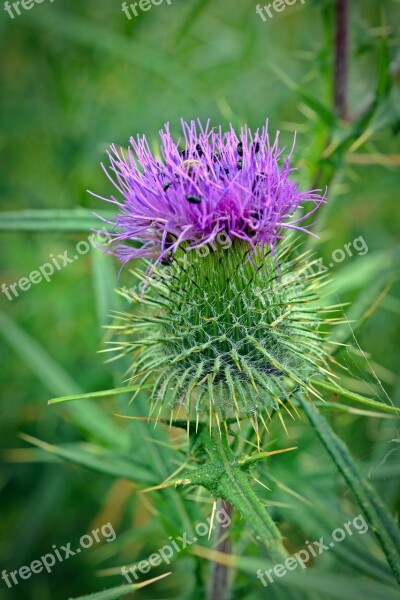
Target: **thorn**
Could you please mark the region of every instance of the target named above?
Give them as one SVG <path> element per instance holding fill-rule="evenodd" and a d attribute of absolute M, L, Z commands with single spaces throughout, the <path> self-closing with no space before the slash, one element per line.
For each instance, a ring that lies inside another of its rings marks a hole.
<path fill-rule="evenodd" d="M 260 439 L 258 425 L 258 414 L 256 408 L 253 412 L 253 416 L 252 421 L 253 427 L 256 434 L 257 440 L 257 447 L 260 452 Z"/>
<path fill-rule="evenodd" d="M 219 433 L 222 440 L 222 437 L 220 423 L 219 417 L 217 412 L 213 413 L 215 414 L 216 419 L 219 431 Z"/>
<path fill-rule="evenodd" d="M 167 483 L 187 466 L 186 463 L 182 463 L 170 476 L 167 477 L 163 483 L 163 485 L 166 485 Z"/>
<path fill-rule="evenodd" d="M 279 418 L 284 429 L 287 436 L 289 437 L 288 431 L 286 427 L 285 423 L 280 411 L 278 411 L 278 418 Z"/>
<path fill-rule="evenodd" d="M 265 429 L 268 434 L 269 432 L 269 430 L 265 421 L 262 415 L 262 413 L 259 414 L 261 415 L 259 415 Z"/>
<path fill-rule="evenodd" d="M 151 492 L 156 490 L 163 489 L 166 487 L 167 487 L 164 482 L 163 483 L 158 485 L 154 486 L 141 490 L 139 490 L 139 493 L 143 493 L 143 494 Z"/>
<path fill-rule="evenodd" d="M 234 402 L 236 410 L 236 414 L 239 414 L 240 412 L 240 411 L 236 397 L 236 395 L 234 391 L 234 389 L 232 389 L 232 395 Z"/>
<path fill-rule="evenodd" d="M 155 409 L 157 403 L 155 402 L 151 402 L 148 418 L 148 421 L 150 421 L 153 413 Z"/>
<path fill-rule="evenodd" d="M 293 403 L 292 402 L 289 396 L 288 397 L 287 399 L 289 403 L 295 412 L 298 417 L 300 418 L 300 415 L 297 409 Z"/>
<path fill-rule="evenodd" d="M 238 412 L 235 411 L 235 417 L 237 421 L 239 429 L 239 430 L 241 429 L 241 425 L 239 417 Z"/>
<path fill-rule="evenodd" d="M 163 406 L 161 404 L 155 421 L 154 429 L 155 429 L 159 421 L 160 415 L 162 411 Z"/>
<path fill-rule="evenodd" d="M 259 484 L 263 487 L 269 491 L 273 491 L 271 489 L 266 486 L 266 485 L 256 478 L 254 477 L 253 479 Z"/>
<path fill-rule="evenodd" d="M 208 540 L 210 540 L 212 528 L 215 516 L 217 504 L 216 500 L 214 500 L 213 505 L 211 517 L 210 522 L 210 524 L 208 536 Z"/>
<path fill-rule="evenodd" d="M 228 427 L 226 421 L 224 421 L 225 432 L 227 437 L 227 440 L 229 435 Z"/>
<path fill-rule="evenodd" d="M 289 410 L 284 402 L 275 394 L 273 394 L 273 396 L 277 401 L 288 413 L 293 420 L 294 418 L 292 414 Z"/>
<path fill-rule="evenodd" d="M 117 413 L 113 413 L 113 416 L 118 417 L 125 419 L 132 420 L 141 421 L 152 422 L 156 422 L 156 419 L 151 419 L 148 417 L 141 417 L 128 415 L 124 415 Z"/>

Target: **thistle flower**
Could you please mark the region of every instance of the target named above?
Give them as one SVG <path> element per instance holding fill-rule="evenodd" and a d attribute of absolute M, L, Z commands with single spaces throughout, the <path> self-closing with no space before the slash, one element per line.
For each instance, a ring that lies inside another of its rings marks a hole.
<path fill-rule="evenodd" d="M 185 146 L 181 152 L 170 137 L 168 126 L 161 133 L 161 159 L 154 157 L 145 138 L 133 140 L 127 157 L 113 146 L 109 155 L 117 187 L 125 200 L 110 199 L 120 209 L 115 220 L 114 251 L 124 263 L 138 257 L 142 263 L 132 272 L 140 281 L 142 290 L 125 291 L 124 295 L 138 303 L 138 311 L 119 315 L 123 322 L 117 329 L 123 341 L 114 341 L 115 349 L 132 354 L 131 376 L 138 382 L 138 390 L 150 383 L 152 409 L 159 417 L 164 407 L 168 408 L 173 418 L 175 408 L 184 407 L 188 418 L 204 419 L 210 414 L 210 423 L 246 415 L 256 424 L 281 406 L 287 406 L 296 390 L 318 395 L 309 380 L 314 374 L 328 375 L 325 346 L 319 329 L 324 320 L 318 308 L 318 289 L 323 283 L 320 276 L 314 273 L 307 253 L 296 257 L 293 243 L 280 240 L 284 229 L 307 231 L 305 221 L 326 198 L 315 191 L 303 192 L 293 177 L 289 161 L 278 147 L 278 135 L 271 146 L 266 126 L 254 133 L 244 127 L 238 137 L 233 128 L 225 134 L 200 124 L 182 122 Z M 313 206 L 299 216 L 305 202 Z"/>
<path fill-rule="evenodd" d="M 291 177 L 290 156 L 283 158 L 283 150 L 278 147 L 279 133 L 271 146 L 267 125 L 253 134 L 249 128 L 243 128 L 238 136 L 232 127 L 228 133 L 193 122 L 189 124 L 182 122 L 185 149 L 179 150 L 179 142 L 173 142 L 167 124 L 161 133 L 161 158 L 154 156 L 145 137 L 131 138 L 127 156 L 112 145 L 109 155 L 112 180 L 124 200 L 110 199 L 119 209 L 115 222 L 115 252 L 124 263 L 139 257 L 148 257 L 160 260 L 176 251 L 183 242 L 188 243 L 190 249 L 211 243 L 221 231 L 227 233 L 231 239 L 243 240 L 253 248 L 262 247 L 274 249 L 283 229 L 307 230 L 307 225 L 302 225 L 326 198 L 315 191 L 300 191 L 298 183 Z M 295 215 L 307 205 L 312 206 L 302 214 Z M 131 241 L 139 242 L 140 248 L 132 247 Z"/>

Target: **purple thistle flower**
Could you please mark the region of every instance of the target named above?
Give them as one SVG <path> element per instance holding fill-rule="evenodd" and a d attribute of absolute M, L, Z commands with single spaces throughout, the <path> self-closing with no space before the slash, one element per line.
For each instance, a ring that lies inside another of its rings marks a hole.
<path fill-rule="evenodd" d="M 258 246 L 274 249 L 284 229 L 308 230 L 303 223 L 325 200 L 325 195 L 319 195 L 318 190 L 302 191 L 293 176 L 290 161 L 293 147 L 286 159 L 282 157 L 284 150 L 278 147 L 279 131 L 271 145 L 268 133 L 268 123 L 254 133 L 247 127 L 242 128 L 238 136 L 231 125 L 229 132 L 223 133 L 221 128 L 210 128 L 209 121 L 204 128 L 200 121 L 187 123 L 182 120 L 185 149 L 179 150 L 179 143 L 172 139 L 168 124 L 160 131 L 161 145 L 161 157 L 154 156 L 145 137 L 131 138 L 128 154 L 112 145 L 108 153 L 111 175 L 102 167 L 123 198 L 123 202 L 113 198 L 107 200 L 117 206 L 119 211 L 115 216 L 113 238 L 116 243 L 113 251 L 124 264 L 137 257 L 156 258 L 158 263 L 185 242 L 187 247 L 196 248 L 212 242 L 220 232 L 247 242 L 253 250 Z M 127 241 L 139 243 L 140 247 L 126 244 Z M 312 207 L 304 210 L 305 203 L 312 203 Z"/>

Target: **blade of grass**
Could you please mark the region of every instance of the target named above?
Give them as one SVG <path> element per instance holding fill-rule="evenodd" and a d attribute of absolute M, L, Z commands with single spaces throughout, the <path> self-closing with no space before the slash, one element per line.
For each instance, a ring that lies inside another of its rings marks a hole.
<path fill-rule="evenodd" d="M 74 209 L 45 209 L 0 212 L 0 231 L 5 232 L 23 231 L 24 232 L 84 232 L 88 233 L 92 229 L 98 229 L 106 224 L 101 225 L 99 218 L 94 215 L 92 210 L 80 208 Z M 101 210 L 101 216 L 107 219 L 111 219 L 113 215 L 113 211 L 107 211 Z"/>
<path fill-rule="evenodd" d="M 115 600 L 119 598 L 125 597 L 132 594 L 136 591 L 141 589 L 162 579 L 170 575 L 172 573 L 168 572 L 152 579 L 138 584 L 125 585 L 117 587 L 87 595 L 76 598 L 71 598 L 68 600 Z"/>
<path fill-rule="evenodd" d="M 93 399 L 116 396 L 121 395 L 127 393 L 135 392 L 139 389 L 144 389 L 146 387 L 138 385 L 99 391 L 72 395 L 55 398 L 49 400 L 48 403 L 50 405 L 57 404 L 74 401 L 88 399 Z"/>

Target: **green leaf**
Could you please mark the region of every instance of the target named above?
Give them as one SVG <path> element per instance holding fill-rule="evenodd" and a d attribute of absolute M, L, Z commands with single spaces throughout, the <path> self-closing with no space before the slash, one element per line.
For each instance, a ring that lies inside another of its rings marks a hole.
<path fill-rule="evenodd" d="M 114 600 L 131 594 L 138 590 L 143 588 L 164 578 L 172 574 L 169 572 L 164 574 L 147 581 L 137 584 L 125 585 L 112 588 L 99 592 L 79 597 L 80 598 L 71 598 L 68 600 Z"/>
<path fill-rule="evenodd" d="M 273 584 L 269 583 L 266 575 L 265 579 L 268 585 L 265 597 L 271 592 L 275 589 L 277 593 L 277 598 L 285 598 L 286 590 L 292 589 L 307 595 L 300 598 L 309 598 L 308 594 L 313 593 L 317 594 L 316 598 L 330 598 L 336 600 L 396 600 L 400 596 L 397 588 L 377 582 L 370 578 L 362 578 L 347 577 L 337 573 L 333 574 L 325 572 L 321 574 L 315 573 L 311 566 L 305 565 L 307 571 L 303 571 L 299 566 L 294 570 L 288 571 L 280 578 L 272 576 L 274 580 Z M 259 569 L 263 572 L 276 566 L 263 560 L 240 556 L 231 556 L 231 562 L 235 568 L 255 576 Z M 259 597 L 264 597 L 262 593 L 263 588 L 260 581 L 259 586 Z M 218 556 L 213 559 L 218 561 Z"/>
<path fill-rule="evenodd" d="M 96 304 L 98 321 L 100 327 L 104 326 L 110 322 L 111 311 L 116 311 L 120 309 L 121 301 L 121 297 L 115 291 L 117 279 L 117 275 L 112 258 L 109 254 L 105 254 L 104 251 L 91 252 L 92 271 L 92 275 L 94 291 L 94 296 L 96 300 Z"/>
<path fill-rule="evenodd" d="M 106 474 L 116 478 L 124 478 L 136 482 L 148 484 L 155 484 L 154 475 L 147 469 L 129 459 L 125 458 L 116 452 L 113 452 L 92 444 L 71 444 L 67 446 L 56 446 L 40 440 L 28 435 L 21 434 L 22 439 L 50 454 L 69 462 L 83 466 L 92 470 Z"/>
<path fill-rule="evenodd" d="M 343 441 L 335 434 L 325 419 L 311 403 L 303 397 L 299 397 L 299 401 L 314 429 L 353 493 L 378 540 L 387 558 L 389 564 L 396 579 L 400 584 L 400 533 L 396 523 L 378 494 L 369 482 L 362 475 Z"/>
<path fill-rule="evenodd" d="M 78 394 L 66 396 L 50 399 L 48 402 L 49 405 L 55 404 L 86 399 L 92 399 L 116 396 L 127 393 L 135 392 L 139 389 L 145 389 L 146 387 L 139 384 L 135 386 L 128 386 L 120 388 L 116 388 L 108 390 Z"/>
<path fill-rule="evenodd" d="M 386 412 L 397 415 L 400 415 L 400 406 L 399 408 L 382 403 L 366 397 L 346 389 L 336 384 L 333 384 L 321 379 L 313 378 L 310 382 L 315 386 L 331 392 L 338 395 L 343 396 L 355 402 Z"/>
<path fill-rule="evenodd" d="M 80 208 L 74 209 L 59 209 L 27 210 L 4 212 L 0 212 L 0 231 L 7 232 L 15 231 L 32 232 L 90 232 L 91 229 L 96 229 L 107 228 L 105 223 L 102 223 L 99 218 L 94 215 L 92 210 Z M 101 210 L 101 216 L 107 219 L 111 219 L 114 213 L 110 211 Z"/>
<path fill-rule="evenodd" d="M 20 328 L 18 324 L 4 314 L 0 312 L 0 333 L 9 344 L 52 394 L 80 394 L 81 390 L 74 380 L 49 354 L 40 344 Z M 130 445 L 128 432 L 118 427 L 110 417 L 94 403 L 89 402 L 73 405 L 68 408 L 75 424 L 95 437 L 115 447 L 126 448 Z"/>
<path fill-rule="evenodd" d="M 352 406 L 347 405 L 336 402 L 330 402 L 314 401 L 314 405 L 321 410 L 333 411 L 344 412 L 348 414 L 365 416 L 370 417 L 379 418 L 396 419 L 396 415 L 387 415 L 380 412 L 374 411 L 370 411 L 356 408 Z"/>
<path fill-rule="evenodd" d="M 337 120 L 334 111 L 329 107 L 325 105 L 317 98 L 294 82 L 286 73 L 275 64 L 270 64 L 271 68 L 285 85 L 299 96 L 307 106 L 309 106 L 331 130 L 336 124 Z"/>

